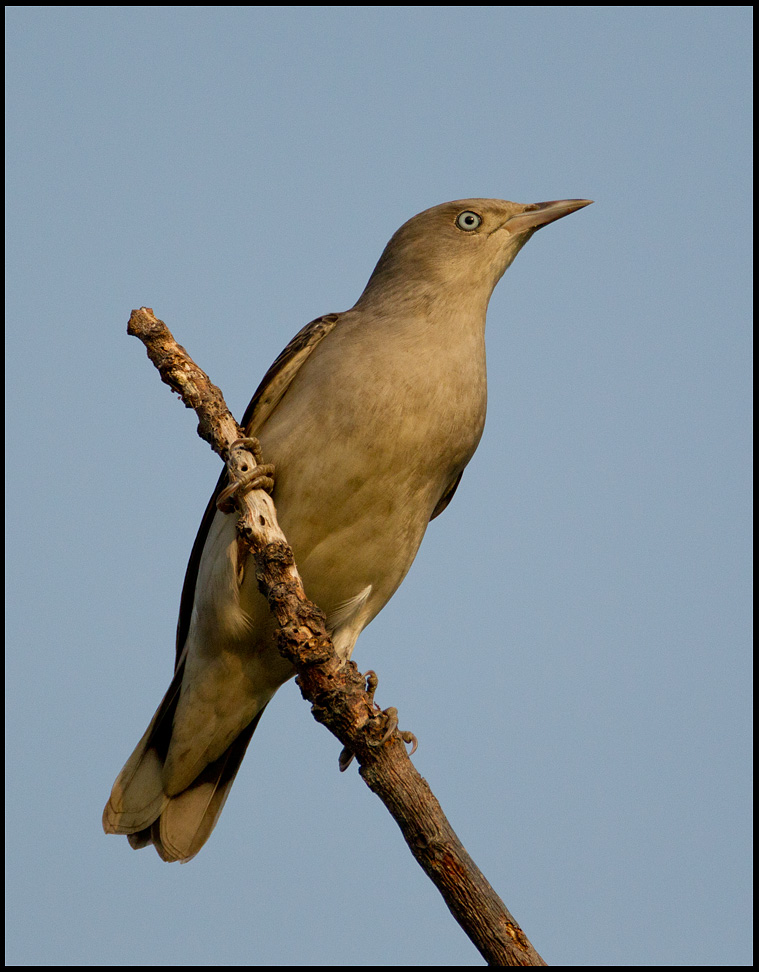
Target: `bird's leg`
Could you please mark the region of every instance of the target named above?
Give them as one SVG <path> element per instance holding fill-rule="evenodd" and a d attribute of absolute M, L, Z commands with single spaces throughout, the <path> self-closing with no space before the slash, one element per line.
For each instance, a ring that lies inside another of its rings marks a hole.
<path fill-rule="evenodd" d="M 274 486 L 274 465 L 262 463 L 262 454 L 260 444 L 257 438 L 248 437 L 235 440 L 229 447 L 226 463 L 231 482 L 219 495 L 216 506 L 222 513 L 234 512 L 236 500 L 251 490 L 260 488 L 270 493 Z M 245 456 L 245 452 L 253 453 L 255 464 L 251 469 L 249 461 Z"/>

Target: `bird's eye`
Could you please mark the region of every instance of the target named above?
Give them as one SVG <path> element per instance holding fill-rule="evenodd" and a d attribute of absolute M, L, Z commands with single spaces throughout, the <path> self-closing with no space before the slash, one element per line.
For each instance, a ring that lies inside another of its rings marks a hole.
<path fill-rule="evenodd" d="M 457 216 L 456 225 L 461 229 L 465 231 L 472 231 L 478 228 L 482 222 L 482 218 L 476 213 L 472 211 L 464 211 Z"/>

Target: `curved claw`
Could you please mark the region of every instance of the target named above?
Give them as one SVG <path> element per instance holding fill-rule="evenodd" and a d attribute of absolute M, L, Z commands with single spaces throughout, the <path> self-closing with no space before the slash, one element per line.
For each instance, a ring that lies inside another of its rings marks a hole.
<path fill-rule="evenodd" d="M 365 673 L 366 686 L 365 690 L 375 715 L 366 724 L 365 728 L 375 728 L 383 727 L 384 731 L 380 739 L 366 739 L 367 745 L 373 748 L 378 748 L 388 741 L 396 730 L 405 744 L 412 746 L 409 755 L 413 755 L 419 746 L 415 735 L 409 731 L 398 729 L 398 709 L 392 706 L 382 711 L 374 700 L 374 696 L 378 683 L 378 677 L 372 669 Z M 341 752 L 339 759 L 339 768 L 342 773 L 349 767 L 354 758 L 354 753 L 346 745 Z"/>
<path fill-rule="evenodd" d="M 370 703 L 372 704 L 377 711 L 381 711 L 374 701 L 375 692 L 378 685 L 378 676 L 373 670 L 369 670 L 365 673 L 366 685 L 366 692 L 369 698 Z"/>
<path fill-rule="evenodd" d="M 229 446 L 227 452 L 228 454 L 227 459 L 231 458 L 233 452 L 241 450 L 245 450 L 252 453 L 258 465 L 262 464 L 262 452 L 259 439 L 252 437 L 243 437 L 235 440 Z"/>
<path fill-rule="evenodd" d="M 232 512 L 235 507 L 235 499 L 240 498 L 253 489 L 263 489 L 270 493 L 274 486 L 274 481 L 272 476 L 273 466 L 265 465 L 256 467 L 242 478 L 230 484 L 219 494 L 216 504 L 218 509 L 223 512 Z"/>
<path fill-rule="evenodd" d="M 340 772 L 345 772 L 351 764 L 354 758 L 354 753 L 346 747 L 344 747 L 339 756 L 339 768 Z"/>
<path fill-rule="evenodd" d="M 386 721 L 386 729 L 381 739 L 377 741 L 368 740 L 368 745 L 374 748 L 380 747 L 388 740 L 398 727 L 398 710 L 394 707 L 389 707 L 380 714 L 377 719 Z"/>
<path fill-rule="evenodd" d="M 407 730 L 400 730 L 401 737 L 406 744 L 410 744 L 413 746 L 408 754 L 410 757 L 415 753 L 418 747 L 418 741 L 415 735 L 411 732 Z"/>
<path fill-rule="evenodd" d="M 274 465 L 262 463 L 262 455 L 259 441 L 255 438 L 241 438 L 234 441 L 228 449 L 226 462 L 231 481 L 219 495 L 216 502 L 217 509 L 226 513 L 232 512 L 235 508 L 236 501 L 253 489 L 263 489 L 269 493 L 274 487 Z M 246 460 L 238 455 L 242 449 L 253 454 L 256 464 L 251 468 Z"/>

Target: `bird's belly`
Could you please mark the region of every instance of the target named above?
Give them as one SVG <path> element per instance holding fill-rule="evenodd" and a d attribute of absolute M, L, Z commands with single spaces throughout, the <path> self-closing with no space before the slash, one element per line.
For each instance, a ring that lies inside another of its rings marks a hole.
<path fill-rule="evenodd" d="M 484 425 L 486 394 L 484 359 L 470 372 L 458 366 L 433 381 L 418 367 L 411 375 L 397 371 L 392 381 L 370 383 L 373 375 L 361 373 L 367 359 L 364 354 L 342 370 L 323 361 L 320 368 L 332 378 L 317 383 L 308 379 L 309 360 L 258 434 L 265 460 L 275 465 L 274 500 L 279 522 L 294 552 L 307 595 L 330 617 L 343 615 L 345 605 L 363 596 L 359 630 L 383 608 L 404 578 L 416 554 L 435 506 L 463 470 L 476 448 Z M 234 517 L 217 514 L 203 557 L 198 584 L 206 577 L 210 591 L 196 590 L 196 614 L 206 614 L 210 630 L 224 630 L 234 651 L 259 653 L 271 646 L 273 625 L 252 570 L 237 571 Z M 371 390 L 356 409 L 357 389 Z"/>

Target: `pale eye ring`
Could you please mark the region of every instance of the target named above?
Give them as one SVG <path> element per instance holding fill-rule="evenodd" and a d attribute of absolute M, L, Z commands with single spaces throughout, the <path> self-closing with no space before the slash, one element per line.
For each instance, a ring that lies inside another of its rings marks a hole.
<path fill-rule="evenodd" d="M 480 215 L 472 211 L 464 211 L 457 216 L 456 221 L 456 225 L 461 229 L 468 232 L 476 230 L 482 224 L 482 219 Z"/>

